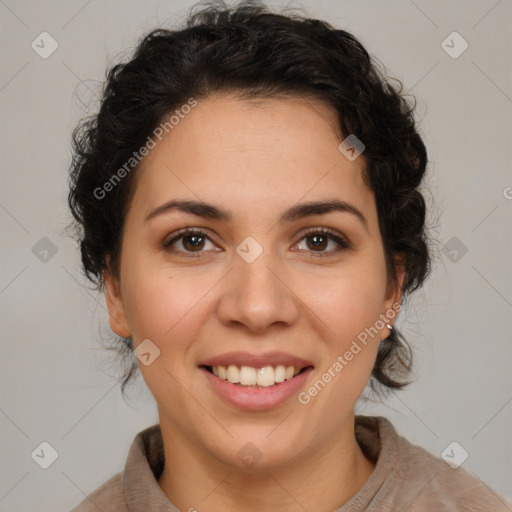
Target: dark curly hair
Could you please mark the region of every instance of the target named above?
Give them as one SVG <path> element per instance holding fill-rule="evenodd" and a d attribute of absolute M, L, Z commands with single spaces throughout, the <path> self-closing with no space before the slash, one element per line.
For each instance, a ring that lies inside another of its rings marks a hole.
<path fill-rule="evenodd" d="M 411 105 L 406 98 L 400 81 L 386 77 L 377 60 L 371 56 L 354 36 L 323 21 L 292 13 L 273 13 L 264 5 L 246 1 L 230 8 L 223 2 L 211 2 L 191 11 L 185 27 L 179 30 L 155 29 L 141 39 L 130 62 L 116 64 L 108 70 L 98 113 L 82 120 L 73 132 L 73 158 L 70 170 L 70 189 L 68 201 L 74 219 L 71 224 L 80 246 L 84 273 L 102 292 L 104 287 L 103 275 L 108 255 L 112 274 L 119 278 L 119 263 L 124 219 L 136 186 L 137 166 L 110 187 L 107 201 L 98 193 L 113 176 L 147 140 L 149 136 L 166 117 L 193 97 L 199 99 L 217 92 L 234 92 L 242 99 L 283 96 L 309 97 L 320 100 L 337 111 L 341 134 L 355 134 L 365 145 L 363 174 L 365 182 L 374 193 L 386 260 L 388 275 L 397 283 L 397 265 L 403 265 L 405 276 L 402 286 L 403 298 L 422 285 L 430 271 L 431 261 L 425 226 L 426 203 L 419 189 L 426 171 L 427 154 L 413 117 L 416 101 Z M 370 384 L 375 392 L 402 388 L 412 368 L 412 351 L 403 336 L 394 326 L 388 338 L 381 341 Z M 127 364 L 122 380 L 122 393 L 137 369 L 131 338 L 116 338 L 115 347 Z"/>

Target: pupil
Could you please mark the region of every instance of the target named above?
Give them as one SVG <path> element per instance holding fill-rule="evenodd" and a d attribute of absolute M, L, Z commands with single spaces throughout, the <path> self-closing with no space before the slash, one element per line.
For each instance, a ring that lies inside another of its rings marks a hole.
<path fill-rule="evenodd" d="M 202 235 L 190 235 L 184 238 L 184 244 L 187 249 L 191 248 L 196 249 L 201 247 L 204 241 Z M 319 248 L 324 249 L 326 246 L 327 238 L 323 235 L 313 235 L 308 238 L 312 243 L 307 244 L 312 248 Z"/>
<path fill-rule="evenodd" d="M 184 245 L 188 250 L 191 246 L 192 249 L 196 249 L 201 246 L 203 237 L 199 235 L 190 235 L 184 238 Z M 186 241 L 190 242 L 191 240 L 191 244 Z"/>
<path fill-rule="evenodd" d="M 325 248 L 327 239 L 328 238 L 322 235 L 314 235 L 310 237 L 310 238 L 313 242 L 310 247 L 311 248 Z M 323 244 L 321 240 L 319 243 L 319 239 L 323 240 Z"/>

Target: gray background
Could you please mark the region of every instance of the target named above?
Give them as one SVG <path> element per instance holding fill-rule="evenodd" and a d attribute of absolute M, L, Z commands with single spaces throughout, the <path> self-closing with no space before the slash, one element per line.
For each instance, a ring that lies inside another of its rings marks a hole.
<path fill-rule="evenodd" d="M 134 435 L 158 420 L 154 403 L 140 376 L 126 403 L 121 397 L 114 362 L 98 343 L 100 331 L 109 332 L 103 297 L 89 290 L 80 272 L 77 248 L 61 233 L 68 220 L 66 201 L 71 129 L 93 104 L 107 65 L 127 58 L 142 33 L 158 25 L 178 26 L 192 1 L 46 1 L 0 0 L 1 38 L 0 102 L 2 115 L 0 216 L 2 244 L 0 283 L 1 341 L 0 452 L 0 510 L 5 511 L 67 511 L 122 467 Z M 470 454 L 463 466 L 508 499 L 512 499 L 512 394 L 511 369 L 512 257 L 511 93 L 512 0 L 450 1 L 326 1 L 291 3 L 354 33 L 418 99 L 417 117 L 430 155 L 429 186 L 436 203 L 431 210 L 432 235 L 439 244 L 432 277 L 400 315 L 398 323 L 415 350 L 417 382 L 382 405 L 365 403 L 358 409 L 366 414 L 383 414 L 392 420 L 401 434 L 439 456 L 455 440 Z M 60 455 L 48 469 L 39 468 L 30 455 L 43 440 L 49 442 Z M 60 46 L 51 56 L 43 60 L 30 46 L 42 31 L 48 31 Z M 455 30 L 470 44 L 458 58 L 449 57 L 440 43 Z M 57 252 L 45 254 L 43 236 L 51 240 Z"/>

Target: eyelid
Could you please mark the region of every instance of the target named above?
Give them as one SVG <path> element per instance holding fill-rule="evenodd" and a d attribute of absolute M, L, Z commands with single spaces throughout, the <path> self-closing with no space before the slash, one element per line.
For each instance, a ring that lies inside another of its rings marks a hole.
<path fill-rule="evenodd" d="M 317 227 L 313 226 L 300 233 L 300 237 L 294 245 L 297 245 L 301 240 L 309 235 L 318 234 L 322 234 L 326 236 L 331 240 L 338 244 L 338 249 L 333 251 L 306 251 L 316 255 L 320 256 L 324 255 L 328 255 L 342 251 L 351 249 L 352 245 L 346 236 L 334 229 L 327 227 Z"/>
<path fill-rule="evenodd" d="M 163 249 L 172 253 L 177 254 L 185 254 L 189 256 L 194 257 L 200 256 L 204 252 L 209 252 L 207 251 L 185 251 L 172 249 L 171 246 L 172 244 L 181 239 L 188 234 L 195 235 L 201 235 L 208 240 L 214 244 L 218 245 L 204 228 L 194 227 L 187 227 L 178 230 L 172 233 L 167 237 L 163 240 L 162 245 Z"/>
<path fill-rule="evenodd" d="M 316 256 L 326 256 L 346 250 L 351 249 L 352 245 L 345 236 L 332 228 L 324 227 L 317 227 L 313 226 L 301 231 L 298 240 L 292 245 L 294 246 L 308 236 L 315 234 L 323 234 L 330 240 L 335 242 L 338 246 L 337 250 L 325 251 L 304 251 Z M 162 247 L 171 252 L 185 254 L 192 257 L 199 256 L 204 252 L 210 251 L 188 251 L 174 250 L 169 247 L 174 243 L 179 240 L 184 236 L 188 234 L 192 235 L 197 234 L 201 235 L 214 244 L 218 245 L 206 229 L 197 227 L 186 227 L 174 232 L 162 242 Z"/>

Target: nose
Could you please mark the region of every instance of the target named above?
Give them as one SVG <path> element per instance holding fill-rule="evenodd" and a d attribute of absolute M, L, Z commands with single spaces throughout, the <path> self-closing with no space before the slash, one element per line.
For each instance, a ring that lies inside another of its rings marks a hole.
<path fill-rule="evenodd" d="M 281 328 L 294 324 L 300 317 L 300 302 L 293 292 L 293 284 L 287 281 L 287 275 L 280 265 L 267 256 L 265 250 L 262 255 L 250 264 L 236 256 L 233 267 L 226 277 L 217 311 L 218 317 L 223 324 L 231 327 L 236 326 L 241 326 L 253 333 L 262 333 L 270 329 Z"/>

